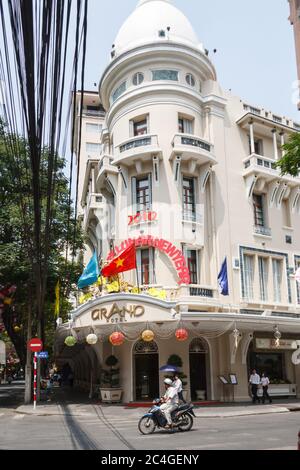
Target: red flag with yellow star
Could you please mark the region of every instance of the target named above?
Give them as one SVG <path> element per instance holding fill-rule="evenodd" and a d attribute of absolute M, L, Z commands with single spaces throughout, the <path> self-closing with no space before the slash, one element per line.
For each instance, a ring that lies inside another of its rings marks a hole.
<path fill-rule="evenodd" d="M 117 274 L 131 270 L 136 269 L 136 253 L 135 246 L 136 245 L 132 244 L 118 256 L 113 259 L 107 266 L 103 267 L 102 272 L 102 276 L 107 277 L 111 277 Z"/>

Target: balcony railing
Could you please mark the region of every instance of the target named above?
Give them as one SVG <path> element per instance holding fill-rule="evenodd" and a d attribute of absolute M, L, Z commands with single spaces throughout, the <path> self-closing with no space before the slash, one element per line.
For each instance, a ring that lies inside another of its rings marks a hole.
<path fill-rule="evenodd" d="M 195 147 L 198 147 L 209 152 L 211 152 L 211 148 L 212 148 L 211 144 L 210 144 L 205 141 L 199 139 L 190 137 L 182 136 L 181 139 L 181 144 L 183 145 L 187 145 Z"/>
<path fill-rule="evenodd" d="M 126 152 L 126 151 L 140 147 L 153 145 L 152 144 L 152 136 L 147 136 L 149 137 L 145 137 L 132 140 L 128 142 L 127 142 L 119 147 L 120 149 L 120 153 Z"/>
<path fill-rule="evenodd" d="M 266 118 L 274 122 L 274 123 L 279 124 L 293 128 L 297 131 L 300 131 L 300 124 L 292 121 L 291 119 L 282 117 L 276 115 L 271 112 L 267 111 L 262 108 L 259 108 L 246 104 L 243 105 L 245 111 L 248 113 L 251 113 L 261 117 Z"/>
<path fill-rule="evenodd" d="M 266 236 L 272 236 L 272 232 L 270 228 L 264 226 L 260 226 L 254 225 L 253 229 L 255 234 Z"/>
<path fill-rule="evenodd" d="M 203 217 L 201 213 L 195 212 L 183 211 L 182 216 L 183 222 L 187 221 L 188 222 L 203 223 Z"/>
<path fill-rule="evenodd" d="M 190 296 L 196 296 L 208 298 L 214 298 L 214 293 L 213 289 L 204 288 L 202 287 L 190 286 Z"/>
<path fill-rule="evenodd" d="M 258 155 L 253 155 L 250 157 L 244 163 L 245 169 L 247 169 L 252 165 L 256 165 L 265 168 L 274 170 L 278 169 L 276 167 L 276 163 L 274 160 L 268 159 Z"/>

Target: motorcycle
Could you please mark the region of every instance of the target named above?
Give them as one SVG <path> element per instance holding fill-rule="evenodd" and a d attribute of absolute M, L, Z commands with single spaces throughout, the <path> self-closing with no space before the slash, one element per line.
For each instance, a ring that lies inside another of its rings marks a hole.
<path fill-rule="evenodd" d="M 150 409 L 140 420 L 138 426 L 139 431 L 144 435 L 148 435 L 153 433 L 158 428 L 165 428 L 167 424 L 167 421 L 164 414 L 160 409 L 161 400 L 158 399 L 153 402 L 153 405 Z M 195 415 L 193 410 L 194 406 L 191 404 L 183 404 L 178 406 L 178 408 L 171 413 L 173 429 L 177 429 L 182 432 L 186 432 L 191 430 L 193 426 L 193 418 Z"/>

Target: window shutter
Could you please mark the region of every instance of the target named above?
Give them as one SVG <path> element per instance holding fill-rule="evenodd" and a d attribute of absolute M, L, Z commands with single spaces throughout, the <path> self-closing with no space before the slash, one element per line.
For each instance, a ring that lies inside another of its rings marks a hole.
<path fill-rule="evenodd" d="M 133 214 L 131 215 L 135 215 L 137 211 L 137 198 L 136 189 L 137 181 L 136 177 L 132 177 L 131 181 L 132 191 L 132 200 Z"/>

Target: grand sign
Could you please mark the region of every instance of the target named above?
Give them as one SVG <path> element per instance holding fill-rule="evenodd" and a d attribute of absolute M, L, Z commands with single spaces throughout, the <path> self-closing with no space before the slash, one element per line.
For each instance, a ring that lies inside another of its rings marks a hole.
<path fill-rule="evenodd" d="M 110 309 L 104 307 L 99 309 L 92 310 L 91 317 L 93 321 L 98 321 L 96 320 L 105 321 L 108 323 L 118 323 L 127 322 L 128 318 L 132 320 L 140 317 L 145 314 L 145 310 L 144 306 L 138 305 L 132 305 L 120 307 L 115 302 Z"/>
<path fill-rule="evenodd" d="M 179 284 L 190 284 L 190 277 L 189 270 L 187 265 L 186 260 L 181 250 L 166 240 L 151 236 L 142 236 L 136 239 L 129 239 L 123 242 L 113 250 L 109 254 L 107 260 L 109 262 L 124 251 L 128 247 L 133 244 L 138 248 L 141 247 L 152 247 L 157 249 L 167 255 L 173 263 L 178 274 L 179 280 Z"/>

